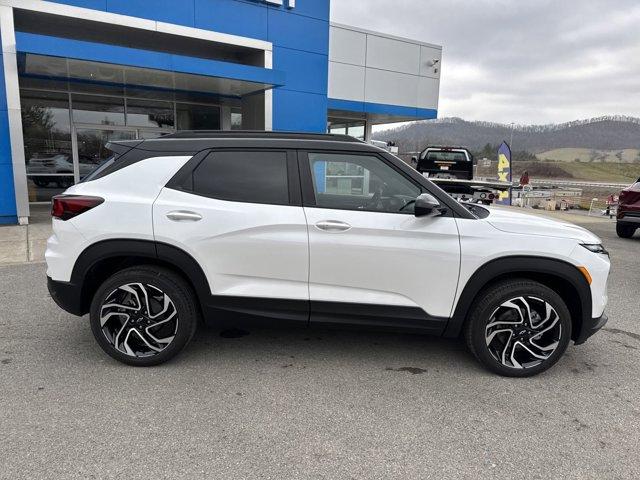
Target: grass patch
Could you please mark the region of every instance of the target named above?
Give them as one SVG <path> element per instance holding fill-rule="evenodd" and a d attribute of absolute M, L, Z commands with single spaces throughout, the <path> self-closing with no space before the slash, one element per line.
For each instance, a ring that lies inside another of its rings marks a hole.
<path fill-rule="evenodd" d="M 626 183 L 631 183 L 637 180 L 640 176 L 640 163 L 593 163 L 571 162 L 521 162 L 514 165 L 514 178 L 521 175 L 524 170 L 528 171 L 531 178 L 568 179 L 601 182 Z"/>

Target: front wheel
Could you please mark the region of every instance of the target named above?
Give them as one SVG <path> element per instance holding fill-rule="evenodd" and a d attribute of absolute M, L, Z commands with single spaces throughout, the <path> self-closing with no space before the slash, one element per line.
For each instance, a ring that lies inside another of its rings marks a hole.
<path fill-rule="evenodd" d="M 626 225 L 618 223 L 616 225 L 616 231 L 617 235 L 621 238 L 632 238 L 636 230 L 636 227 L 631 225 Z"/>
<path fill-rule="evenodd" d="M 522 279 L 501 282 L 483 292 L 473 305 L 466 323 L 464 333 L 468 348 L 487 369 L 504 376 L 519 377 L 533 376 L 546 370 L 555 364 L 564 353 L 570 341 L 572 324 L 569 311 L 563 300 L 554 291 L 538 282 Z"/>
<path fill-rule="evenodd" d="M 101 348 L 110 356 L 126 364 L 137 366 L 148 366 L 157 365 L 174 357 L 187 345 L 193 336 L 198 322 L 199 312 L 194 292 L 182 277 L 167 269 L 150 265 L 128 268 L 116 273 L 104 282 L 98 289 L 93 298 L 90 311 L 90 322 L 93 334 Z"/>

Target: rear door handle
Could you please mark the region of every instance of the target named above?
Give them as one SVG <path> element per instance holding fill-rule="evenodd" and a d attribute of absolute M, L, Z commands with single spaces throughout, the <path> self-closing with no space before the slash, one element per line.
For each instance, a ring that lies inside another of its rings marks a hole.
<path fill-rule="evenodd" d="M 323 231 L 336 233 L 346 231 L 352 227 L 349 224 L 341 221 L 331 220 L 326 220 L 315 223 L 315 227 Z"/>
<path fill-rule="evenodd" d="M 189 221 L 198 221 L 202 219 L 202 215 L 198 213 L 190 211 L 172 211 L 168 213 L 167 212 L 166 216 L 169 220 L 178 222 Z"/>

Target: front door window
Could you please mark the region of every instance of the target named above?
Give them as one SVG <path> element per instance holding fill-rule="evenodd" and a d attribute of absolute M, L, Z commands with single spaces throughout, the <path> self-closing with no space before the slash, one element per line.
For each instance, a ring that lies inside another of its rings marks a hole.
<path fill-rule="evenodd" d="M 413 213 L 413 202 L 421 192 L 420 188 L 397 171 L 377 157 L 372 155 L 361 155 L 326 153 L 309 153 L 309 159 L 313 180 L 314 190 L 317 207 L 349 210 L 358 210 L 391 213 Z"/>

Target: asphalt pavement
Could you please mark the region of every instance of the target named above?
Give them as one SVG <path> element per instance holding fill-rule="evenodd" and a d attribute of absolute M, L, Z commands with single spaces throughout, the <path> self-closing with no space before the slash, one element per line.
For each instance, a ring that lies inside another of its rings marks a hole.
<path fill-rule="evenodd" d="M 530 379 L 506 379 L 483 371 L 459 341 L 399 334 L 313 330 L 252 330 L 247 336 L 222 335 L 216 330 L 201 329 L 188 349 L 167 365 L 146 369 L 123 366 L 102 353 L 92 336 L 86 318 L 72 317 L 56 307 L 46 292 L 44 263 L 0 267 L 0 479 L 96 478 L 273 478 L 421 478 L 640 479 L 640 232 L 631 240 L 617 239 L 612 222 L 589 222 L 588 227 L 603 238 L 612 255 L 613 268 L 610 283 L 609 325 L 582 346 L 571 346 L 562 360 L 548 372 Z"/>

